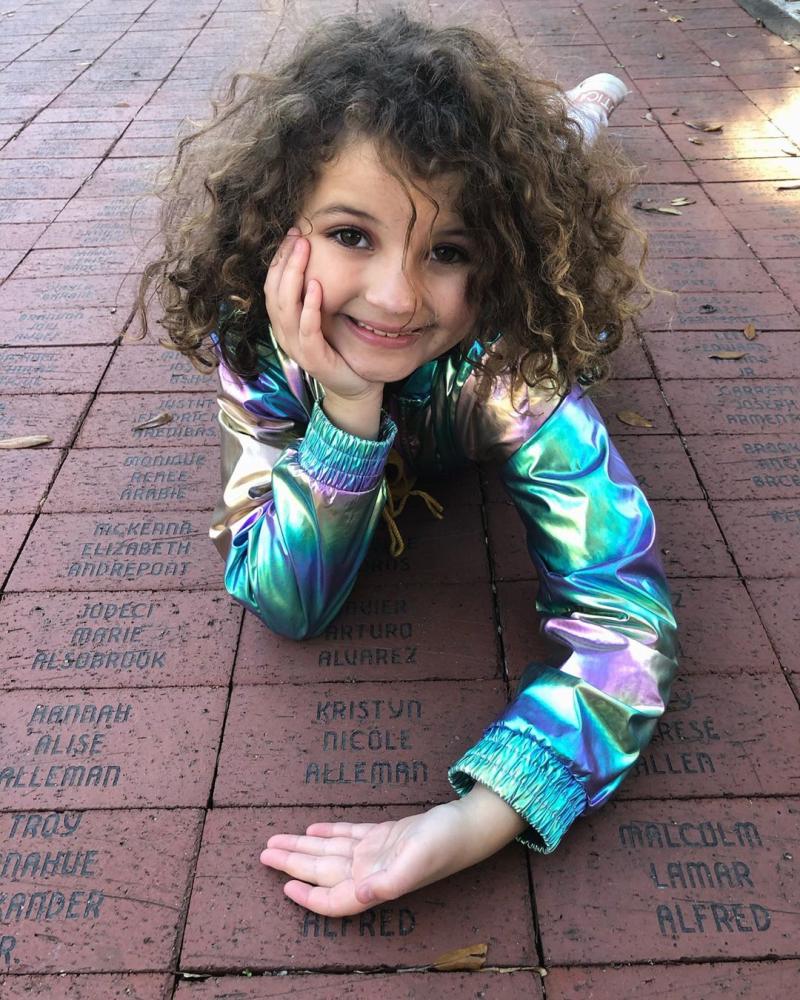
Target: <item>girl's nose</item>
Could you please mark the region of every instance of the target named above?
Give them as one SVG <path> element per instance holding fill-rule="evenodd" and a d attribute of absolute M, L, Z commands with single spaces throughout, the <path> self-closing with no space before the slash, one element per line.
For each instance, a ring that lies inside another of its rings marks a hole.
<path fill-rule="evenodd" d="M 400 322 L 406 322 L 413 316 L 418 300 L 408 274 L 403 272 L 398 264 L 392 263 L 386 266 L 376 267 L 370 270 L 370 280 L 364 295 L 365 300 L 372 306 L 386 319 L 393 318 Z"/>

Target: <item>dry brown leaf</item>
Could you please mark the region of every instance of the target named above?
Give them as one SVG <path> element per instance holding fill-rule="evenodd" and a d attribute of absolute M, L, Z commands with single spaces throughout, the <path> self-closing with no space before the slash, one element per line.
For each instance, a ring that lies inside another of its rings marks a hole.
<path fill-rule="evenodd" d="M 747 340 L 754 340 L 757 336 L 757 332 L 754 324 L 750 323 L 745 326 L 743 331 L 744 335 Z"/>
<path fill-rule="evenodd" d="M 51 443 L 53 439 L 46 435 L 32 435 L 28 436 L 22 436 L 3 439 L 0 440 L 0 448 L 5 449 L 21 449 L 35 447 L 39 445 Z"/>
<path fill-rule="evenodd" d="M 485 965 L 488 944 L 483 943 L 473 945 L 443 953 L 436 958 L 432 964 L 433 968 L 439 971 L 470 971 L 480 969 Z"/>
<path fill-rule="evenodd" d="M 654 123 L 658 123 L 658 119 L 652 114 L 653 113 L 649 111 L 642 116 L 642 117 L 647 120 Z"/>
<path fill-rule="evenodd" d="M 687 139 L 690 143 L 698 145 L 704 145 L 704 141 L 696 137 L 692 136 L 688 136 Z"/>
<path fill-rule="evenodd" d="M 719 352 L 709 355 L 709 358 L 713 359 L 732 360 L 739 360 L 746 357 L 746 352 L 728 351 L 719 351 Z"/>
<path fill-rule="evenodd" d="M 776 185 L 776 190 L 789 190 L 800 189 L 800 181 L 793 181 L 793 182 L 782 184 Z"/>
<path fill-rule="evenodd" d="M 685 120 L 683 123 L 689 127 L 704 132 L 717 132 L 722 131 L 724 127 L 722 124 L 716 123 L 711 124 L 703 121 L 691 121 Z"/>
<path fill-rule="evenodd" d="M 667 206 L 647 205 L 639 201 L 633 203 L 633 207 L 640 210 L 648 212 L 655 212 L 665 214 L 676 215 L 680 216 L 683 213 L 673 207 Z"/>
<path fill-rule="evenodd" d="M 158 414 L 133 427 L 134 432 L 135 431 L 150 429 L 170 423 L 173 419 L 171 414 L 162 411 Z"/>
<path fill-rule="evenodd" d="M 648 428 L 652 428 L 654 425 L 652 421 L 638 413 L 630 410 L 624 410 L 616 413 L 617 418 L 623 423 L 627 425 L 632 426 Z"/>
<path fill-rule="evenodd" d="M 684 21 L 684 17 L 677 15 L 669 16 L 668 20 L 673 23 L 679 23 Z"/>
<path fill-rule="evenodd" d="M 670 200 L 670 205 L 675 206 L 685 206 L 697 203 L 695 200 L 684 196 L 680 196 Z"/>

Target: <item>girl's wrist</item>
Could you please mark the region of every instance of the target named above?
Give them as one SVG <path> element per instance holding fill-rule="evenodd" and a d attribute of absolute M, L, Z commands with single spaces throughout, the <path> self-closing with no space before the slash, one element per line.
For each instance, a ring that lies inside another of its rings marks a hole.
<path fill-rule="evenodd" d="M 338 428 L 356 436 L 370 440 L 377 440 L 379 436 L 381 417 L 383 387 L 381 384 L 375 391 L 358 398 L 342 397 L 327 391 L 321 404 L 326 417 Z"/>
<path fill-rule="evenodd" d="M 496 852 L 509 843 L 528 826 L 526 820 L 488 786 L 476 781 L 471 790 L 466 794 L 450 804 L 458 810 L 463 819 L 465 831 L 471 850 L 476 853 L 474 863 Z"/>

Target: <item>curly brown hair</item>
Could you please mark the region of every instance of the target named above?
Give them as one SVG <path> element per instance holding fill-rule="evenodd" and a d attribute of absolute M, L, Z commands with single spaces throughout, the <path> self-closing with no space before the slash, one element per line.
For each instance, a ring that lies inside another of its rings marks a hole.
<path fill-rule="evenodd" d="M 478 238 L 478 261 L 467 286 L 467 298 L 478 307 L 477 337 L 484 343 L 496 342 L 477 364 L 489 378 L 480 378 L 482 396 L 500 373 L 566 391 L 573 382 L 598 383 L 610 376 L 608 356 L 620 345 L 626 321 L 646 307 L 655 289 L 643 276 L 648 240 L 629 215 L 626 198 L 639 178 L 629 159 L 602 137 L 587 146 L 579 124 L 570 118 L 559 86 L 529 74 L 482 33 L 465 27 L 436 28 L 396 10 L 375 19 L 350 15 L 322 21 L 308 31 L 291 57 L 275 71 L 234 72 L 221 100 L 212 100 L 213 117 L 198 130 L 181 138 L 166 181 L 159 190 L 164 253 L 143 270 L 135 310 L 147 335 L 146 294 L 152 283 L 163 310 L 164 346 L 179 350 L 203 371 L 215 367 L 217 357 L 209 334 L 216 330 L 224 363 L 244 378 L 256 376 L 268 319 L 263 288 L 268 265 L 315 183 L 319 171 L 353 136 L 370 139 L 403 176 L 425 181 L 454 171 L 462 180 L 454 209 Z M 628 237 L 637 239 L 638 264 L 626 261 Z"/>

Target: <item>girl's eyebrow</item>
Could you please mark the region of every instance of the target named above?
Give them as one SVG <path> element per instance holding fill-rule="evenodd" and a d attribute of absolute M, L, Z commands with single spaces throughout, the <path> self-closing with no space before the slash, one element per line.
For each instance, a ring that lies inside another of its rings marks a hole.
<path fill-rule="evenodd" d="M 312 215 L 312 219 L 320 215 L 339 214 L 345 214 L 354 216 L 363 219 L 372 223 L 380 228 L 385 228 L 384 224 L 367 212 L 344 204 L 333 204 L 320 209 Z M 466 238 L 470 238 L 470 232 L 465 228 L 456 226 L 443 230 L 437 231 L 437 236 L 442 237 L 447 237 L 460 236 Z"/>

